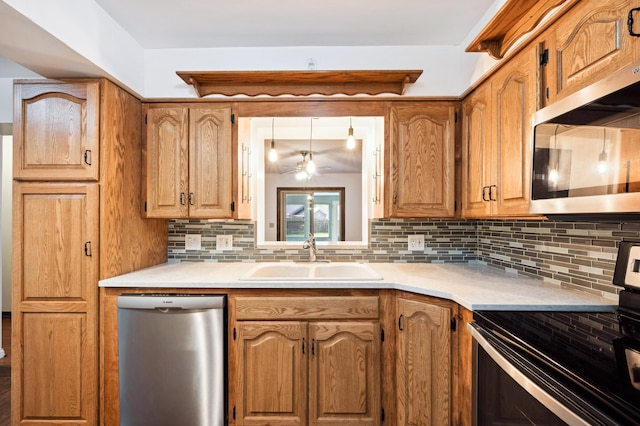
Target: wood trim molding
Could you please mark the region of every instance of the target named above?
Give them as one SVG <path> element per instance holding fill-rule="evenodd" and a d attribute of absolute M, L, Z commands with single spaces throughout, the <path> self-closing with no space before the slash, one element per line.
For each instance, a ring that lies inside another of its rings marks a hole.
<path fill-rule="evenodd" d="M 343 71 L 210 71 L 198 72 L 178 71 L 177 73 L 188 85 L 193 85 L 199 97 L 215 94 L 231 96 L 240 94 L 250 96 L 264 95 L 277 96 L 286 94 L 303 96 L 315 94 L 326 95 L 342 94 L 349 95 L 363 94 L 376 95 L 384 93 L 403 94 L 408 84 L 416 82 L 423 70 L 376 70 L 354 71 L 345 70 Z"/>
<path fill-rule="evenodd" d="M 565 0 L 508 0 L 505 4 L 466 49 L 466 52 L 486 52 L 495 59 L 501 59 L 512 45 L 521 37 L 534 29 L 551 10 L 565 2 Z"/>

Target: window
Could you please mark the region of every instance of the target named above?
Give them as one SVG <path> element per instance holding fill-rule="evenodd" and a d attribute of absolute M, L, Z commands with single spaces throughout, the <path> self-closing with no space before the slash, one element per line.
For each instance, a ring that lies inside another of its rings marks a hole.
<path fill-rule="evenodd" d="M 316 241 L 326 241 L 331 242 L 344 241 L 344 202 L 345 188 L 315 188 L 311 189 L 295 188 L 277 188 L 277 208 L 278 222 L 277 237 L 278 241 L 304 241 L 308 239 L 309 233 L 313 233 Z"/>

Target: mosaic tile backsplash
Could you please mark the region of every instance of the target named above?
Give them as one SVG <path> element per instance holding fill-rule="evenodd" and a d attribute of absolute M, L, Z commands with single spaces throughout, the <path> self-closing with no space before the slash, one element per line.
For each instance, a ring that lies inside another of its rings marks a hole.
<path fill-rule="evenodd" d="M 370 222 L 370 243 L 367 249 L 348 248 L 332 249 L 319 248 L 318 259 L 336 261 L 455 263 L 478 262 L 514 273 L 542 279 L 547 282 L 614 297 L 621 289 L 611 284 L 619 240 L 627 239 L 640 240 L 640 222 L 571 222 L 528 220 L 480 220 L 446 219 L 419 220 L 409 219 L 375 219 Z M 249 221 L 211 222 L 204 220 L 170 220 L 169 224 L 168 255 L 170 261 L 247 262 L 307 260 L 309 254 L 301 248 L 255 248 L 254 222 Z M 423 234 L 425 238 L 425 251 L 407 251 L 407 237 L 411 234 Z M 202 250 L 184 250 L 184 234 L 202 234 Z M 233 250 L 216 250 L 216 235 L 233 235 Z"/>

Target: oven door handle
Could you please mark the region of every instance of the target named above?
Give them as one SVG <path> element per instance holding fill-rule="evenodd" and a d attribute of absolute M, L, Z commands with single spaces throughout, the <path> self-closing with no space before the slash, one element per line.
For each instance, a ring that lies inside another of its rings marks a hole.
<path fill-rule="evenodd" d="M 552 396 L 536 383 L 531 380 L 507 359 L 487 338 L 491 338 L 490 334 L 477 324 L 468 322 L 467 327 L 473 338 L 500 367 L 516 382 L 524 389 L 539 401 L 562 420 L 570 425 L 587 426 L 591 424 L 580 417 L 559 401 Z"/>

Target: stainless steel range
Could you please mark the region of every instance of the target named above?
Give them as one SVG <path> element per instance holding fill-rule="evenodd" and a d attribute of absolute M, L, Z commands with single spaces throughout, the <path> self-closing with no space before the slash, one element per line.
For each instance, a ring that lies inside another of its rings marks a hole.
<path fill-rule="evenodd" d="M 621 242 L 613 282 L 626 288 L 621 293 L 617 312 L 476 312 L 470 330 L 474 337 L 475 369 L 475 425 L 640 425 L 640 242 Z"/>

